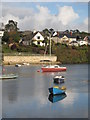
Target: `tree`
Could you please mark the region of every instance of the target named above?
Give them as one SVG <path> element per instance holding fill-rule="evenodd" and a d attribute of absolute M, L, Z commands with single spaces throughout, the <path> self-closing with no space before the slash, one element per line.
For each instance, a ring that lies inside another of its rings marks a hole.
<path fill-rule="evenodd" d="M 17 26 L 17 22 L 12 20 L 10 20 L 9 19 L 8 24 L 5 25 L 5 31 L 9 31 L 7 32 L 12 31 L 18 31 L 19 29 Z"/>
<path fill-rule="evenodd" d="M 76 33 L 80 33 L 80 32 L 77 28 L 76 31 L 75 29 Z"/>
<path fill-rule="evenodd" d="M 54 33 L 54 29 L 51 28 L 50 30 L 49 28 L 49 32 L 51 36 L 52 37 Z"/>
<path fill-rule="evenodd" d="M 2 38 L 2 42 L 7 42 L 8 44 L 9 40 L 9 33 L 8 32 L 4 32 L 4 34 Z"/>
<path fill-rule="evenodd" d="M 47 46 L 49 34 L 49 30 L 47 28 L 43 30 L 44 36 L 45 34 L 44 40 L 45 46 Z"/>
<path fill-rule="evenodd" d="M 9 41 L 11 39 L 13 40 L 11 42 L 19 42 L 20 39 L 20 34 L 17 31 L 11 31 L 11 32 L 9 32 Z M 10 42 L 10 41 L 9 42 Z"/>
<path fill-rule="evenodd" d="M 20 39 L 20 33 L 17 31 L 19 30 L 17 26 L 17 22 L 13 21 L 14 20 L 9 20 L 8 24 L 5 25 L 5 30 L 3 38 L 2 36 L 2 41 L 9 43 L 16 42 L 17 43 Z"/>
<path fill-rule="evenodd" d="M 43 32 L 45 36 L 45 37 L 49 36 L 49 31 L 46 27 L 43 31 Z"/>

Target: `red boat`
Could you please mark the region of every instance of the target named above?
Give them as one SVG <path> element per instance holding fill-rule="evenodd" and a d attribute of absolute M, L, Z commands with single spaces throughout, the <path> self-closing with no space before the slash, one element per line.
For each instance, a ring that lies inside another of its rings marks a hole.
<path fill-rule="evenodd" d="M 61 67 L 58 65 L 48 65 L 50 66 L 45 66 L 41 68 L 42 70 L 42 72 L 57 72 L 66 71 L 66 67 Z"/>

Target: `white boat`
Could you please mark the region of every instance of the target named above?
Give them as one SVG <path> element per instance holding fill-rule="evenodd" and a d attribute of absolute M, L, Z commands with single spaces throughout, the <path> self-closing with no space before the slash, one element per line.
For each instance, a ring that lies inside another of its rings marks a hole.
<path fill-rule="evenodd" d="M 21 67 L 21 64 L 16 64 L 15 67 Z"/>
<path fill-rule="evenodd" d="M 12 74 L 2 74 L 1 76 L 0 74 L 0 79 L 14 79 L 18 77 L 18 75 Z"/>
<path fill-rule="evenodd" d="M 56 83 L 64 83 L 64 78 L 65 80 L 64 76 L 58 75 L 56 75 L 53 79 L 55 84 Z"/>
<path fill-rule="evenodd" d="M 23 63 L 23 65 L 25 65 L 29 66 L 31 64 L 27 63 Z"/>
<path fill-rule="evenodd" d="M 40 69 L 42 69 L 42 72 L 57 72 L 66 71 L 66 67 L 61 67 L 58 65 L 47 65 L 49 66 L 44 66 Z"/>

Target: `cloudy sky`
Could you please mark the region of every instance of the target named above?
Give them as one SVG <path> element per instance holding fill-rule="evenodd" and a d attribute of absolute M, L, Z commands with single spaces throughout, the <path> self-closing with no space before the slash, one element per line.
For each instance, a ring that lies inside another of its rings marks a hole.
<path fill-rule="evenodd" d="M 2 14 L 0 20 L 1 23 L 3 21 L 5 25 L 10 19 L 17 21 L 18 22 L 18 26 L 20 29 L 21 30 L 42 30 L 46 28 L 50 29 L 51 28 L 55 29 L 55 30 L 78 29 L 81 31 L 88 31 L 88 3 L 86 2 L 57 2 L 53 1 L 55 2 L 2 2 Z M 74 1 L 76 0 L 71 0 Z"/>

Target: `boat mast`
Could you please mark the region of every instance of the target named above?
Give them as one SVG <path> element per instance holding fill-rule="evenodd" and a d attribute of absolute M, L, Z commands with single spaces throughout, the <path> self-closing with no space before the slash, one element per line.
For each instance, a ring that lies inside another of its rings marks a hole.
<path fill-rule="evenodd" d="M 51 55 L 51 34 L 49 38 L 50 42 L 50 57 Z"/>
<path fill-rule="evenodd" d="M 50 49 L 49 47 L 50 51 L 50 57 L 51 55 L 51 38 L 53 35 L 54 31 L 51 27 L 51 29 L 49 29 L 49 35 L 50 45 Z"/>

